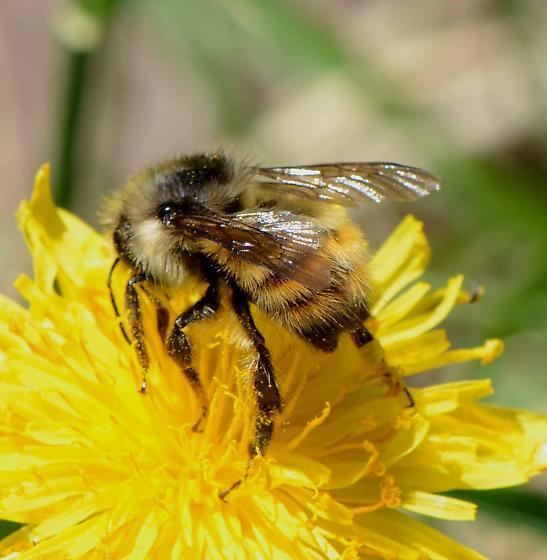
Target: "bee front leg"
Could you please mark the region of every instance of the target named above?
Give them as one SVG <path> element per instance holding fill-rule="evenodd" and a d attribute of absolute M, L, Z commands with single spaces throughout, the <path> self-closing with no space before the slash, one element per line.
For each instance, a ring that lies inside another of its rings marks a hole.
<path fill-rule="evenodd" d="M 168 336 L 166 346 L 168 354 L 178 365 L 193 389 L 201 405 L 201 414 L 191 430 L 200 431 L 201 425 L 208 413 L 208 405 L 206 395 L 198 373 L 191 365 L 192 357 L 191 344 L 183 331 L 185 327 L 191 324 L 211 317 L 217 312 L 219 305 L 218 283 L 214 280 L 209 286 L 204 296 L 189 309 L 182 313 L 175 319 L 174 324 Z"/>
<path fill-rule="evenodd" d="M 363 326 L 358 328 L 351 332 L 352 337 L 355 343 L 358 348 L 362 347 L 376 339 L 374 337 L 366 327 Z M 415 408 L 415 401 L 407 386 L 403 384 L 402 387 L 409 402 L 408 408 Z M 394 381 L 392 372 L 388 372 L 386 375 L 391 383 L 395 382 Z M 400 386 L 400 382 L 397 381 L 396 384 Z"/>
<path fill-rule="evenodd" d="M 136 287 L 139 283 L 143 282 L 148 278 L 143 274 L 134 274 L 128 281 L 126 287 L 125 302 L 132 334 L 134 339 L 138 359 L 142 369 L 141 392 L 146 394 L 147 386 L 146 374 L 149 368 L 149 359 L 144 340 L 144 334 L 142 322 L 142 317 L 139 299 Z"/>
<path fill-rule="evenodd" d="M 230 492 L 239 486 L 247 477 L 251 462 L 258 455 L 263 456 L 266 452 L 272 437 L 274 428 L 274 415 L 282 409 L 281 395 L 275 376 L 270 354 L 265 344 L 264 338 L 254 323 L 246 296 L 237 287 L 233 287 L 233 308 L 238 317 L 243 328 L 256 350 L 258 359 L 253 380 L 254 391 L 257 402 L 257 410 L 254 436 L 249 446 L 249 463 L 242 479 L 238 480 L 225 490 L 218 495 L 223 501 Z"/>

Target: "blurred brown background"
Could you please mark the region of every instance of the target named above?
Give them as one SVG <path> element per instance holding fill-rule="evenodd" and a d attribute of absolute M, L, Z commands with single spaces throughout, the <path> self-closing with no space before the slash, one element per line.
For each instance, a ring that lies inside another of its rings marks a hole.
<path fill-rule="evenodd" d="M 434 252 L 429 278 L 433 283 L 459 272 L 487 287 L 482 303 L 455 311 L 447 326 L 456 345 L 473 345 L 488 337 L 504 337 L 507 345 L 505 356 L 487 369 L 471 364 L 435 374 L 435 380 L 472 376 L 492 376 L 496 387 L 495 403 L 545 411 L 547 312 L 547 3 L 543 0 L 415 0 L 339 0 L 155 0 L 2 0 L 0 7 L 0 161 L 3 187 L 0 221 L 2 241 L 1 291 L 15 297 L 11 284 L 20 271 L 28 271 L 29 261 L 12 216 L 20 200 L 29 195 L 35 170 L 43 161 L 52 161 L 58 200 L 95 224 L 101 197 L 141 167 L 171 155 L 221 146 L 269 165 L 344 160 L 392 160 L 429 168 L 443 178 L 443 192 L 413 206 L 396 205 L 365 209 L 358 215 L 375 247 L 408 210 L 424 220 Z M 481 505 L 478 523 L 442 524 L 442 529 L 494 559 L 543 558 L 546 502 L 541 480 L 533 488 L 486 493 L 471 497 Z"/>

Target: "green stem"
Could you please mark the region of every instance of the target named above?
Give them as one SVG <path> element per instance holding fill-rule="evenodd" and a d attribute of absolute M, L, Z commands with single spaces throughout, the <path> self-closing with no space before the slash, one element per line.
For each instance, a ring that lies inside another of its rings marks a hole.
<path fill-rule="evenodd" d="M 62 117 L 61 131 L 56 168 L 58 173 L 55 182 L 56 187 L 55 196 L 57 204 L 64 207 L 70 206 L 73 197 L 75 162 L 77 156 L 78 128 L 81 117 L 81 111 L 85 81 L 89 64 L 89 53 L 78 51 L 68 51 L 66 87 L 63 102 L 64 111 Z"/>

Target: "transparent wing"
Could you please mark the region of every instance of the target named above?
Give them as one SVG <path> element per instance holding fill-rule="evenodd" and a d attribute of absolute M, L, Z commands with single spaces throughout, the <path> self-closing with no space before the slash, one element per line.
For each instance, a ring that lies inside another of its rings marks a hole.
<path fill-rule="evenodd" d="M 178 217 L 175 225 L 181 232 L 208 239 L 217 243 L 238 257 L 250 263 L 263 266 L 282 277 L 295 280 L 314 290 L 325 289 L 330 283 L 330 264 L 319 252 L 327 231 L 310 218 L 299 216 L 288 211 L 264 210 L 256 210 L 227 215 L 187 215 Z"/>
<path fill-rule="evenodd" d="M 384 199 L 403 201 L 412 201 L 427 195 L 440 188 L 439 180 L 427 171 L 414 167 L 388 162 L 367 162 L 363 163 L 347 163 L 327 164 L 293 167 L 257 168 L 256 174 L 260 180 L 261 186 L 279 189 L 291 194 L 327 202 L 349 206 L 355 206 L 368 202 L 380 202 Z"/>

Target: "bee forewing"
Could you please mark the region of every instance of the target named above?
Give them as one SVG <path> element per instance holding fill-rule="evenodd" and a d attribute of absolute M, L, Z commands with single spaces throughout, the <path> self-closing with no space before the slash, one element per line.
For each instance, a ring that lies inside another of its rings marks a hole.
<path fill-rule="evenodd" d="M 325 164 L 295 167 L 259 168 L 255 172 L 261 181 L 261 186 L 280 189 L 288 193 L 327 202 L 349 206 L 355 206 L 368 202 L 380 202 L 385 199 L 404 201 L 412 201 L 427 195 L 440 188 L 439 180 L 427 171 L 417 168 L 389 162 L 368 162 L 364 163 L 351 163 Z"/>
<path fill-rule="evenodd" d="M 295 280 L 313 290 L 322 290 L 330 285 L 330 267 L 328 262 L 320 253 L 320 247 L 325 235 L 326 231 L 310 218 L 298 216 L 288 211 L 264 210 L 250 210 L 230 215 L 186 215 L 178 217 L 177 226 L 181 232 L 208 239 L 215 242 L 246 262 L 262 266 L 281 277 Z"/>

